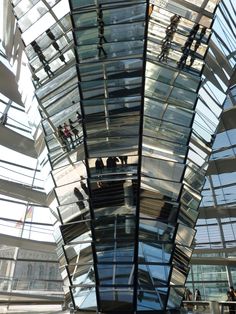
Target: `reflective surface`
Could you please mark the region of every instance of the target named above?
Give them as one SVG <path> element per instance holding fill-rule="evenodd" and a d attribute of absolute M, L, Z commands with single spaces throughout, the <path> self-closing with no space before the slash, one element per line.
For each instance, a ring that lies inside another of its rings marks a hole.
<path fill-rule="evenodd" d="M 101 312 L 122 311 L 129 313 L 156 310 L 160 312 L 179 309 L 183 296 L 189 261 L 191 257 L 197 216 L 208 158 L 211 151 L 212 138 L 218 122 L 225 88 L 217 77 L 222 77 L 226 85 L 227 79 L 209 51 L 206 55 L 209 44 L 210 29 L 217 1 L 182 1 L 181 5 L 173 1 L 154 1 L 148 6 L 147 1 L 76 1 L 70 0 L 72 27 L 68 15 L 47 27 L 35 38 L 25 44 L 41 109 L 42 123 L 51 164 L 60 221 L 61 236 L 58 236 L 59 253 L 67 298 L 67 302 L 80 309 L 97 310 Z M 19 23 L 23 32 L 39 21 L 39 15 L 29 16 L 30 5 L 23 14 L 19 6 Z M 42 0 L 35 4 L 34 10 L 40 7 L 42 16 L 54 10 L 53 3 L 49 9 Z M 228 71 L 232 73 L 232 66 L 228 66 Z"/>

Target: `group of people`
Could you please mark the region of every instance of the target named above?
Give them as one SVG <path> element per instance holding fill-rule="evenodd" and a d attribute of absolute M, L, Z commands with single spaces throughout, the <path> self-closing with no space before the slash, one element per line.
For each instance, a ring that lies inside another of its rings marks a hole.
<path fill-rule="evenodd" d="M 97 15 L 98 31 L 98 38 L 99 40 L 97 46 L 98 52 L 98 56 L 99 58 L 103 57 L 103 58 L 107 57 L 107 54 L 105 50 L 104 49 L 103 44 L 106 43 L 107 43 L 107 41 L 104 34 L 104 27 L 105 25 L 103 19 L 103 12 L 101 6 L 101 4 L 99 4 L 96 11 L 97 11 Z"/>
<path fill-rule="evenodd" d="M 119 156 L 118 158 L 113 156 L 112 157 L 108 157 L 106 161 L 106 165 L 107 169 L 112 171 L 116 171 L 117 165 L 117 164 L 120 160 L 122 166 L 127 166 L 128 158 L 128 156 Z M 102 173 L 105 166 L 101 157 L 100 157 L 96 159 L 95 164 L 96 172 L 98 173 Z"/>
<path fill-rule="evenodd" d="M 79 135 L 79 130 L 73 125 L 75 124 L 79 125 L 79 124 L 81 120 L 81 116 L 79 112 L 77 110 L 77 119 L 76 121 L 72 121 L 70 118 L 68 121 L 69 124 L 68 125 L 65 121 L 63 125 L 64 126 L 60 125 L 58 127 L 58 131 L 57 129 L 58 135 L 62 143 L 63 147 L 67 152 L 75 148 L 75 146 L 81 142 Z"/>
<path fill-rule="evenodd" d="M 184 298 L 185 301 L 200 301 L 202 300 L 200 291 L 198 290 L 200 289 L 196 289 L 194 293 L 194 297 L 193 295 L 189 288 L 186 288 Z M 232 286 L 231 286 L 229 290 L 227 292 L 227 301 L 236 301 L 236 292 Z M 236 314 L 236 305 L 232 304 L 230 305 L 229 306 L 229 314 Z"/>
<path fill-rule="evenodd" d="M 185 301 L 201 301 L 201 294 L 199 290 L 200 289 L 195 289 L 194 296 L 193 295 L 193 294 L 188 287 L 187 289 L 186 287 L 184 298 Z"/>
<path fill-rule="evenodd" d="M 170 51 L 173 38 L 175 34 L 181 17 L 178 15 L 176 14 L 172 16 L 170 20 L 171 22 L 169 26 L 167 27 L 166 32 L 166 36 L 163 38 L 161 47 L 161 51 L 158 57 L 158 60 L 161 61 L 167 62 L 168 56 Z"/>
<path fill-rule="evenodd" d="M 32 47 L 34 51 L 37 55 L 49 79 L 50 78 L 54 76 L 53 70 L 52 72 L 49 62 L 46 57 L 38 43 L 34 40 L 31 44 Z M 49 38 L 51 40 L 51 44 L 54 49 L 59 52 L 59 59 L 66 64 L 65 56 L 62 53 L 58 44 L 55 36 L 51 29 L 50 28 L 46 30 L 46 34 Z M 35 69 L 31 64 L 32 76 L 32 77 L 36 85 L 37 86 L 41 86 L 40 80 L 38 76 L 35 73 Z"/>

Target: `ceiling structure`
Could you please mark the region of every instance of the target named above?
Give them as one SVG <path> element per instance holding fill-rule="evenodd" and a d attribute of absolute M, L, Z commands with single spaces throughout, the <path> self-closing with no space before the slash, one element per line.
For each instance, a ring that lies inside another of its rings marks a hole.
<path fill-rule="evenodd" d="M 200 210 L 200 218 L 205 220 L 213 218 L 233 217 L 234 199 L 227 199 L 223 191 L 224 202 L 218 202 L 217 190 L 234 189 L 234 179 L 225 186 L 209 182 L 221 174 L 234 173 L 234 151 L 226 161 L 220 158 L 226 149 L 219 145 L 213 152 L 208 169 L 207 164 L 226 93 L 235 64 L 234 46 L 229 44 L 234 36 L 232 17 L 227 9 L 231 2 L 223 1 L 219 7 L 215 30 L 212 35 L 210 30 L 218 1 L 150 1 L 149 6 L 146 1 L 100 1 L 95 3 L 90 1 L 11 1 L 21 35 L 14 35 L 20 44 L 12 44 L 12 35 L 8 34 L 14 31 L 14 22 L 3 39 L 6 58 L 18 61 L 17 67 L 21 67 L 19 47 L 26 52 L 37 100 L 26 102 L 26 112 L 34 118 L 27 127 L 11 126 L 10 113 L 13 104 L 9 100 L 22 107 L 18 91 L 10 95 L 5 82 L 1 80 L 1 91 L 6 98 L 2 118 L 7 114 L 7 120 L 0 127 L 7 137 L 0 138 L 1 145 L 35 159 L 39 155 L 39 162 L 31 168 L 33 182 L 25 184 L 12 178 L 10 183 L 1 177 L 1 194 L 25 202 L 25 221 L 29 206 L 42 207 L 50 206 L 52 212 L 61 225 L 61 233 L 56 234 L 67 305 L 72 304 L 75 308 L 105 312 L 116 312 L 125 307 L 129 313 L 151 311 L 176 310 L 181 304 L 185 282 L 189 270 L 188 266 L 192 253 L 196 222 L 206 170 L 209 179 L 203 189 L 203 198 Z M 217 137 L 233 130 L 234 99 L 222 115 Z M 74 127 L 78 130 L 77 137 L 65 141 L 58 131 L 59 125 L 68 124 L 71 118 Z M 96 159 L 100 157 L 105 165 L 108 157 L 118 157 L 116 167 L 100 170 L 95 168 Z M 37 173 L 47 178 L 47 187 L 39 183 Z M 221 25 L 228 27 L 231 34 L 222 34 Z M 2 65 L 10 80 L 13 75 Z M 40 116 L 33 113 L 38 105 Z M 18 68 L 16 75 L 21 82 Z"/>

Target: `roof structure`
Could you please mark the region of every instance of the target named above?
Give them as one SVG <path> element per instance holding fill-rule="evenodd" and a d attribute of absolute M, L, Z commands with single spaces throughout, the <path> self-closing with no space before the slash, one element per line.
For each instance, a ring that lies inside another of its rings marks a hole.
<path fill-rule="evenodd" d="M 44 260 L 43 251 L 54 250 L 53 229 L 57 244 L 57 254 L 64 285 L 65 305 L 81 311 L 112 313 L 123 311 L 131 313 L 161 312 L 165 310 L 176 312 L 180 309 L 192 256 L 192 265 L 223 265 L 229 277 L 223 282 L 232 285 L 236 279 L 231 271 L 236 240 L 235 221 L 235 99 L 235 10 L 231 1 L 143 0 L 129 1 L 37 0 L 31 1 L 15 0 L 9 1 L 3 0 L 4 16 L 1 35 L 0 84 L 1 100 L 0 143 L 3 153 L 1 157 L 0 198 L 3 207 L 0 216 L 4 226 L 2 240 L 3 251 L 14 246 L 14 256 L 7 286 L 12 293 L 21 249 L 42 251 L 41 257 L 31 257 L 39 265 Z M 198 282 L 189 278 L 187 283 L 193 289 Z M 60 291 L 54 300 L 62 302 Z M 216 260 L 208 257 L 211 248 Z M 14 211 L 3 211 L 13 205 Z M 58 281 L 57 275 L 51 279 L 46 280 Z M 51 263 L 57 259 L 53 253 Z"/>

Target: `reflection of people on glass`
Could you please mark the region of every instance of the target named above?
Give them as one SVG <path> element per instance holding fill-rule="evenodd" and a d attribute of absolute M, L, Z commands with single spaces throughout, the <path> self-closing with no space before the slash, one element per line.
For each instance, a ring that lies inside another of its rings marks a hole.
<path fill-rule="evenodd" d="M 100 22 L 99 23 L 98 30 L 99 44 L 102 45 L 103 43 L 107 43 L 107 41 L 104 35 L 104 22 L 102 21 Z"/>
<path fill-rule="evenodd" d="M 186 288 L 184 296 L 184 300 L 188 301 L 192 301 L 192 293 L 189 288 Z"/>
<path fill-rule="evenodd" d="M 96 159 L 95 164 L 96 172 L 98 173 L 102 173 L 104 166 L 104 164 L 102 158 L 101 159 L 100 157 Z"/>
<path fill-rule="evenodd" d="M 106 162 L 107 168 L 113 170 L 111 171 L 116 171 L 117 164 L 116 163 L 120 160 L 116 157 L 108 157 Z"/>
<path fill-rule="evenodd" d="M 119 158 L 121 162 L 122 166 L 125 166 L 123 165 L 127 166 L 127 164 L 128 156 L 119 156 Z"/>
<path fill-rule="evenodd" d="M 61 125 L 59 125 L 58 128 L 58 135 L 63 144 L 64 145 L 65 145 L 66 150 L 69 151 L 70 149 L 70 145 L 68 141 L 66 136 L 65 135 L 63 131 L 63 129 Z"/>
<path fill-rule="evenodd" d="M 112 157 L 108 157 L 106 161 L 107 169 L 109 170 L 113 168 L 113 161 Z"/>
<path fill-rule="evenodd" d="M 98 31 L 98 35 L 99 41 L 97 46 L 98 52 L 98 56 L 99 58 L 103 57 L 106 58 L 107 54 L 103 47 L 103 43 L 105 43 L 107 42 L 104 35 L 104 27 L 103 16 L 103 12 L 101 6 L 101 4 L 99 4 L 96 10 L 97 12 Z"/>
<path fill-rule="evenodd" d="M 103 185 L 102 181 L 97 181 L 97 186 L 98 188 L 102 188 L 103 186 Z"/>
<path fill-rule="evenodd" d="M 89 193 L 87 185 L 82 181 L 80 181 L 81 188 L 82 188 L 86 195 L 89 195 Z M 85 177 L 81 176 L 81 180 L 85 179 L 83 178 Z"/>
<path fill-rule="evenodd" d="M 78 202 L 75 203 L 78 205 L 78 206 L 80 210 L 84 209 L 85 207 L 83 200 L 84 200 L 83 194 L 81 193 L 79 189 L 75 187 L 74 190 L 74 195 L 78 198 Z"/>
<path fill-rule="evenodd" d="M 80 111 L 76 111 L 76 117 L 78 122 L 81 123 L 82 119 L 82 117 L 80 113 L 78 112 Z"/>
<path fill-rule="evenodd" d="M 116 171 L 117 166 L 117 162 L 119 162 L 119 159 L 116 157 L 112 157 L 113 167 L 112 165 L 113 171 Z"/>
<path fill-rule="evenodd" d="M 150 4 L 149 7 L 148 11 L 148 15 L 151 16 L 154 9 L 154 4 Z"/>
<path fill-rule="evenodd" d="M 103 57 L 106 58 L 107 56 L 107 54 L 103 47 L 103 45 L 99 43 L 97 46 L 98 52 L 98 56 L 99 58 Z"/>
<path fill-rule="evenodd" d="M 76 123 L 74 122 L 70 119 L 67 121 L 69 121 L 69 125 L 71 130 L 75 137 L 75 140 L 79 139 L 79 134 L 78 136 L 79 131 L 73 126 L 73 123 Z"/>
<path fill-rule="evenodd" d="M 72 145 L 72 148 L 76 148 L 74 146 L 72 135 L 72 134 L 69 129 L 68 125 L 65 123 L 64 124 L 64 129 L 63 130 L 66 137 L 67 138 L 69 138 Z"/>

